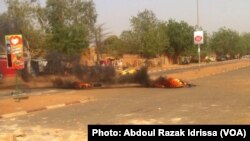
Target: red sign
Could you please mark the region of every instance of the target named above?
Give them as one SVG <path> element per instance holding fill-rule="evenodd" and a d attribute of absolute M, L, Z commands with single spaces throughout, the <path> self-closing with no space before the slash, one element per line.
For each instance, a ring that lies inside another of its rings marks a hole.
<path fill-rule="evenodd" d="M 195 41 L 199 42 L 203 40 L 201 39 L 204 37 L 200 36 L 196 36 L 195 39 Z"/>
<path fill-rule="evenodd" d="M 203 44 L 204 43 L 203 32 L 204 31 L 195 31 L 194 34 L 194 43 L 197 44 Z"/>
<path fill-rule="evenodd" d="M 23 48 L 22 39 L 22 35 L 9 35 L 5 36 L 5 39 L 7 51 L 7 67 L 13 69 L 23 69 L 24 67 L 24 63 Z"/>

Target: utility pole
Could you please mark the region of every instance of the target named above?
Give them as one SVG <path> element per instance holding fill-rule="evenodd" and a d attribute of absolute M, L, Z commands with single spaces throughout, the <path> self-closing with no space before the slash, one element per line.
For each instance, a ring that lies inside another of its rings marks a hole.
<path fill-rule="evenodd" d="M 197 31 L 200 30 L 199 19 L 199 0 L 197 0 L 197 30 L 196 28 Z M 198 44 L 198 51 L 199 65 L 199 71 L 200 69 L 200 64 L 201 60 L 200 53 L 200 44 Z"/>
<path fill-rule="evenodd" d="M 197 0 L 197 26 L 199 29 L 199 0 Z"/>

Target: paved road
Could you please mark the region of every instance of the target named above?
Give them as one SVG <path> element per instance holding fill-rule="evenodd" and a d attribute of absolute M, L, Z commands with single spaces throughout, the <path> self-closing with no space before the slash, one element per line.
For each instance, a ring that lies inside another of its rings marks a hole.
<path fill-rule="evenodd" d="M 246 60 L 250 60 L 248 59 L 236 59 L 234 60 L 223 61 L 217 62 L 205 63 L 201 63 L 200 66 L 196 63 L 197 64 L 181 65 L 179 66 L 174 68 L 170 68 L 163 70 L 154 71 L 150 71 L 150 75 L 153 76 L 157 76 L 169 74 L 175 73 L 179 73 L 192 70 L 201 68 L 200 69 L 212 66 L 219 66 L 225 64 L 232 64 L 238 62 L 244 61 Z"/>
<path fill-rule="evenodd" d="M 11 127 L 16 128 L 32 127 L 38 125 L 45 128 L 61 128 L 71 130 L 87 130 L 86 128 L 88 124 L 249 124 L 250 122 L 250 67 L 210 77 L 194 80 L 192 83 L 199 85 L 193 88 L 173 89 L 133 88 L 113 89 L 91 90 L 79 90 L 77 93 L 86 95 L 91 98 L 95 98 L 95 101 L 47 111 L 39 112 L 25 116 L 8 119 L 0 119 L 0 131 L 13 130 Z"/>

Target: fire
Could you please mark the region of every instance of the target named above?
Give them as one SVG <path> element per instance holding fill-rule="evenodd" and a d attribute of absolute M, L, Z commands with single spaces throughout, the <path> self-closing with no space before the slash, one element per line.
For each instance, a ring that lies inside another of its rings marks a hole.
<path fill-rule="evenodd" d="M 175 88 L 190 87 L 195 85 L 189 84 L 189 83 L 184 81 L 180 79 L 169 77 L 170 78 L 166 77 L 160 77 L 153 82 L 153 87 L 160 88 Z"/>
<path fill-rule="evenodd" d="M 80 89 L 83 88 L 92 88 L 93 86 L 89 83 L 77 81 L 76 80 L 73 84 L 74 88 Z"/>

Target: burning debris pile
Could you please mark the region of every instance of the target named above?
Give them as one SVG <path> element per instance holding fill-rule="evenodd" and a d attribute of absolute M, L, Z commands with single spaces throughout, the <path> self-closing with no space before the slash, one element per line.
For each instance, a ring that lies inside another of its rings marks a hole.
<path fill-rule="evenodd" d="M 155 80 L 150 79 L 150 78 L 147 72 L 147 68 L 146 67 L 142 67 L 142 68 L 136 71 L 137 72 L 133 74 L 121 75 L 117 75 L 115 72 L 114 68 L 97 66 L 96 67 L 88 68 L 82 66 L 76 69 L 77 71 L 74 72 L 74 77 L 69 77 L 65 76 L 57 78 L 53 81 L 54 86 L 60 88 L 67 88 L 72 89 L 70 88 L 79 89 L 84 89 L 91 88 L 102 87 L 103 83 L 104 85 L 135 84 L 139 84 L 143 87 L 162 88 L 187 88 L 195 86 L 196 85 L 191 84 L 180 79 L 160 76 Z"/>
<path fill-rule="evenodd" d="M 162 88 L 182 88 L 186 87 L 187 88 L 195 86 L 194 84 L 191 84 L 187 82 L 180 79 L 169 77 L 165 77 L 161 76 L 159 77 L 155 80 L 151 80 L 147 72 L 147 68 L 145 67 L 143 67 L 139 70 L 133 75 L 122 76 L 120 79 L 125 80 L 123 79 L 128 80 L 124 82 L 137 83 L 138 83 L 145 87 Z"/>
<path fill-rule="evenodd" d="M 188 87 L 192 87 L 196 85 L 191 84 L 180 79 L 169 77 L 170 78 L 166 77 L 162 77 L 162 76 L 160 77 L 154 81 L 152 86 L 158 88 L 179 88 Z"/>
<path fill-rule="evenodd" d="M 98 82 L 96 78 L 95 81 L 95 82 L 89 80 L 87 81 L 75 80 L 77 81 L 68 81 L 66 78 L 66 81 L 62 81 L 61 79 L 56 81 L 57 87 L 66 88 L 86 89 L 89 88 L 101 87 L 103 83 L 104 84 L 107 84 L 107 81 L 110 85 L 117 84 L 131 84 L 131 83 L 135 84 L 139 84 L 143 87 L 160 88 L 189 88 L 194 86 L 196 86 L 180 79 L 169 77 L 165 77 L 161 76 L 159 77 L 155 80 L 151 80 L 147 72 L 147 68 L 143 67 L 134 74 L 130 75 L 125 75 L 119 76 L 111 74 L 107 75 L 106 73 L 106 77 L 107 80 L 105 81 L 101 79 L 100 78 Z M 103 73 L 105 72 L 101 72 L 99 73 Z M 95 78 L 94 76 L 91 77 Z M 109 77 L 107 77 L 107 76 L 111 76 Z"/>

